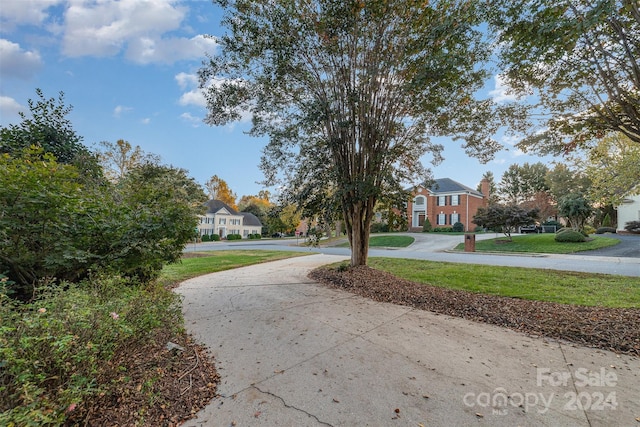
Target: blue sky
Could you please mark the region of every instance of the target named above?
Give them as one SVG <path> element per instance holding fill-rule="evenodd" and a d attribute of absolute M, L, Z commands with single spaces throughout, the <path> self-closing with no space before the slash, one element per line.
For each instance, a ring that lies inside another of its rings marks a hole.
<path fill-rule="evenodd" d="M 0 0 L 0 126 L 19 122 L 18 111 L 27 111 L 27 99 L 36 97 L 35 88 L 41 88 L 48 99 L 64 91 L 66 104 L 75 107 L 70 117 L 75 129 L 89 148 L 101 141 L 124 139 L 150 153 L 160 155 L 163 163 L 186 169 L 201 185 L 214 174 L 224 179 L 238 196 L 256 194 L 263 188 L 258 182 L 264 178 L 258 167 L 264 140 L 246 136 L 247 123 L 212 128 L 201 121 L 205 114 L 204 100 L 197 88 L 196 72 L 205 58 L 205 52 L 216 54 L 215 41 L 203 35 L 222 35 L 220 9 L 209 1 L 75 0 Z M 509 149 L 499 153 L 493 161 L 484 164 L 466 156 L 459 143 L 445 139 L 437 140 L 445 145 L 445 161 L 433 169 L 435 178 L 448 177 L 472 187 L 476 186 L 484 172 L 492 170 L 497 181 L 510 164 L 541 161 L 513 148 L 514 138 L 502 140 Z M 508 98 L 497 77 L 487 83 L 486 91 L 497 99 Z M 429 167 L 430 157 L 424 157 L 422 162 Z"/>

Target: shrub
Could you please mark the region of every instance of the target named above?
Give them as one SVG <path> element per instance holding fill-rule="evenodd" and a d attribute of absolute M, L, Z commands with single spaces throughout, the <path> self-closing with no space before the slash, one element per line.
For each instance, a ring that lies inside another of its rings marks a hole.
<path fill-rule="evenodd" d="M 462 223 L 458 222 L 457 221 L 454 225 L 453 223 L 452 231 L 455 232 L 463 232 L 464 230 L 464 226 Z"/>
<path fill-rule="evenodd" d="M 249 234 L 248 237 L 250 239 L 260 239 L 262 238 L 261 234 L 257 233 L 253 234 Z"/>
<path fill-rule="evenodd" d="M 612 226 L 612 222 L 609 213 L 606 213 L 602 221 L 602 227 L 606 227 L 611 228 Z"/>
<path fill-rule="evenodd" d="M 596 232 L 596 230 L 594 227 L 587 225 L 585 225 L 583 229 L 581 231 L 587 236 Z"/>
<path fill-rule="evenodd" d="M 370 227 L 371 233 L 389 232 L 389 225 L 381 222 L 376 222 L 371 224 L 371 229 Z"/>
<path fill-rule="evenodd" d="M 0 294 L 0 322 L 2 333 L 0 356 L 2 364 L 0 395 L 0 425 L 62 425 L 72 411 L 86 411 L 93 397 L 107 391 L 108 384 L 98 381 L 104 377 L 115 377 L 119 366 L 111 362 L 115 354 L 127 347 L 144 345 L 154 339 L 159 332 L 179 333 L 183 328 L 179 296 L 158 285 L 138 286 L 118 277 L 94 279 L 78 284 L 65 283 L 61 286 L 43 285 L 41 295 L 31 303 L 21 303 Z"/>
<path fill-rule="evenodd" d="M 433 229 L 433 232 L 452 232 L 453 230 L 453 228 L 451 227 L 437 227 Z"/>
<path fill-rule="evenodd" d="M 228 235 L 227 236 L 227 240 L 241 240 L 242 238 L 243 237 L 239 234 L 230 234 Z"/>
<path fill-rule="evenodd" d="M 612 227 L 600 227 L 596 230 L 596 234 L 612 233 L 616 233 L 616 229 Z"/>
<path fill-rule="evenodd" d="M 201 236 L 201 241 L 204 242 L 209 242 L 211 240 L 209 235 L 205 234 Z"/>
<path fill-rule="evenodd" d="M 220 241 L 221 239 L 219 235 L 220 234 L 213 234 L 210 237 L 212 242 L 213 241 Z"/>
<path fill-rule="evenodd" d="M 573 230 L 572 228 L 568 227 L 562 227 L 557 230 L 556 229 L 556 234 L 560 233 L 567 230 Z"/>
<path fill-rule="evenodd" d="M 433 229 L 433 227 L 429 219 L 430 218 L 425 218 L 423 225 L 423 232 L 431 232 Z"/>
<path fill-rule="evenodd" d="M 565 229 L 565 230 L 556 234 L 555 239 L 556 242 L 568 242 L 572 243 L 585 242 L 586 238 L 581 232 L 571 229 Z"/>
<path fill-rule="evenodd" d="M 629 232 L 632 233 L 636 234 L 640 234 L 640 221 L 631 221 L 626 223 L 624 229 Z"/>
<path fill-rule="evenodd" d="M 484 227 L 480 226 L 476 226 L 474 230 L 474 232 L 479 233 L 479 232 L 483 232 L 484 231 Z"/>

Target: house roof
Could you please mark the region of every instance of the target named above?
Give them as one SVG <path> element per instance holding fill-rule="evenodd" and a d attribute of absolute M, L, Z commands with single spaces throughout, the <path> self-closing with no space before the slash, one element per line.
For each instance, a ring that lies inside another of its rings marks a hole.
<path fill-rule="evenodd" d="M 262 225 L 259 219 L 253 214 L 249 212 L 240 212 L 240 215 L 242 215 L 244 219 L 243 220 L 243 225 L 246 226 L 251 226 L 262 227 Z"/>
<path fill-rule="evenodd" d="M 482 193 L 476 190 L 462 184 L 449 178 L 443 178 L 439 179 L 436 179 L 433 185 L 428 190 L 435 195 L 440 194 L 446 193 L 467 192 L 478 196 L 483 197 Z"/>
<path fill-rule="evenodd" d="M 207 206 L 207 213 L 211 213 L 214 214 L 218 212 L 222 209 L 226 209 L 230 214 L 234 215 L 238 215 L 238 212 L 234 209 L 229 206 L 225 203 L 219 200 L 210 200 L 204 204 Z"/>

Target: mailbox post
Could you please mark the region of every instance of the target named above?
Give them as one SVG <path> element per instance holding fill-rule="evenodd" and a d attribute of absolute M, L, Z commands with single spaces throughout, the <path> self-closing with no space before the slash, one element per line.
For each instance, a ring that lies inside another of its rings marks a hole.
<path fill-rule="evenodd" d="M 464 238 L 464 251 L 467 252 L 475 252 L 475 234 L 471 233 L 465 233 Z"/>

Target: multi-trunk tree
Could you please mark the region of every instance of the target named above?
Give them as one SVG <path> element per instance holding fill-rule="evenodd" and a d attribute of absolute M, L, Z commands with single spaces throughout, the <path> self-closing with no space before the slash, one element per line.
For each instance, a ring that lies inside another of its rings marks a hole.
<path fill-rule="evenodd" d="M 463 139 L 466 151 L 486 161 L 500 145 L 491 138 L 498 125 L 491 100 L 476 100 L 473 96 L 488 76 L 481 65 L 492 53 L 479 26 L 484 16 L 481 2 L 473 0 L 437 0 L 429 2 L 410 0 L 281 0 L 218 0 L 225 11 L 224 24 L 230 31 L 219 39 L 220 54 L 212 57 L 199 73 L 209 109 L 206 123 L 220 125 L 239 119 L 248 111 L 253 115 L 252 135 L 269 137 L 262 164 L 268 182 L 274 184 L 280 176 L 301 184 L 283 189 L 291 194 L 325 188 L 338 202 L 352 250 L 351 265 L 363 265 L 367 263 L 369 232 L 377 201 L 401 190 L 403 182 L 423 182 L 426 174 L 419 160 L 427 152 L 437 152 L 441 148 L 431 143 L 429 135 L 455 135 Z"/>

